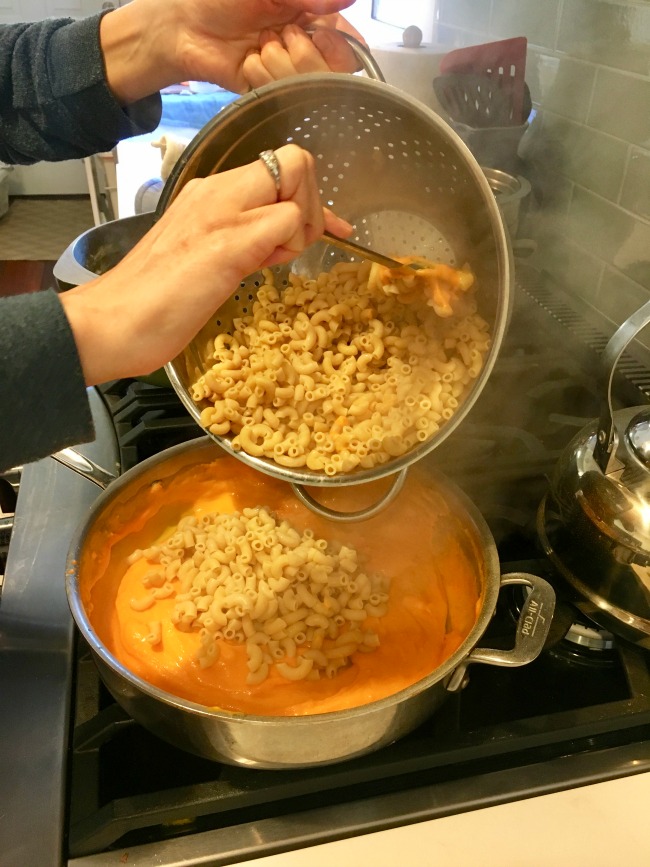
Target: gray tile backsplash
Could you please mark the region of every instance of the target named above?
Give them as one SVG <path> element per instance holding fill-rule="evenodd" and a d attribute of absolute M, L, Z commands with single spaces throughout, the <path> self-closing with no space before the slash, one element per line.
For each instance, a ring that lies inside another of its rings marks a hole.
<path fill-rule="evenodd" d="M 549 111 L 544 118 L 547 134 L 555 141 L 561 143 L 561 149 L 562 163 L 557 168 L 570 180 L 613 202 L 617 201 L 621 190 L 629 149 L 627 144 L 614 137 L 599 132 L 583 124 L 576 123 L 563 117 L 554 116 Z"/>
<path fill-rule="evenodd" d="M 528 44 L 526 70 L 526 81 L 530 89 L 532 97 L 536 104 L 543 105 L 545 111 L 549 111 L 577 122 L 586 122 L 593 97 L 597 68 L 593 65 L 564 56 L 556 56 Z"/>
<path fill-rule="evenodd" d="M 564 0 L 559 23 L 557 49 L 569 55 L 582 58 L 598 64 L 647 75 L 650 71 L 650 54 L 648 47 L 650 40 L 650 5 L 646 2 L 633 2 L 602 0 Z"/>
<path fill-rule="evenodd" d="M 581 296 L 618 324 L 650 297 L 650 2 L 646 0 L 459 0 L 440 0 L 438 7 L 438 40 L 455 47 L 519 36 L 528 38 L 526 75 L 535 113 L 518 150 L 516 170 L 530 179 L 533 189 L 524 233 L 539 243 L 535 261 L 570 291 Z M 650 346 L 650 331 L 644 340 Z"/>
<path fill-rule="evenodd" d="M 621 205 L 628 210 L 646 220 L 650 220 L 650 152 L 639 148 L 631 148 L 629 155 L 629 159 L 621 196 Z"/>
<path fill-rule="evenodd" d="M 606 68 L 599 68 L 597 72 L 592 103 L 587 118 L 587 123 L 594 128 L 607 132 L 620 138 L 627 142 L 650 148 L 650 78 L 627 74 Z"/>
<path fill-rule="evenodd" d="M 605 267 L 600 284 L 599 296 L 595 305 L 613 321 L 620 322 L 625 320 L 648 300 L 648 292 L 634 281 L 630 280 L 613 268 Z M 645 346 L 650 345 L 650 330 L 646 328 L 643 335 Z"/>
<path fill-rule="evenodd" d="M 492 39 L 503 39 L 517 36 L 526 35 L 530 42 L 552 49 L 555 45 L 558 15 L 562 0 L 512 0 L 493 0 L 489 32 Z"/>

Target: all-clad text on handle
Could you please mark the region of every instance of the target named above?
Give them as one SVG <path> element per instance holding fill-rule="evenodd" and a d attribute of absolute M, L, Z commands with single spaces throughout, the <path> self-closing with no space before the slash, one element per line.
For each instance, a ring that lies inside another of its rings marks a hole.
<path fill-rule="evenodd" d="M 555 606 L 555 593 L 551 585 L 543 579 L 532 574 L 515 572 L 501 576 L 501 587 L 517 584 L 526 586 L 529 590 L 521 610 L 517 624 L 514 647 L 510 650 L 479 648 L 472 651 L 452 675 L 447 685 L 449 691 L 457 691 L 465 685 L 467 667 L 474 662 L 506 667 L 521 666 L 533 661 L 542 650 L 550 629 Z"/>

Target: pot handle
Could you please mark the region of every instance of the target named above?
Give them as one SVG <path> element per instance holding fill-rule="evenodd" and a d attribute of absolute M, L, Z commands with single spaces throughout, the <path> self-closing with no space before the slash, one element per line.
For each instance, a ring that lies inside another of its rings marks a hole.
<path fill-rule="evenodd" d="M 72 448 L 66 448 L 52 454 L 51 457 L 70 469 L 93 482 L 101 488 L 104 489 L 113 481 L 118 477 L 119 473 L 110 471 L 100 466 L 84 455 Z"/>
<path fill-rule="evenodd" d="M 501 576 L 501 587 L 517 584 L 528 586 L 530 590 L 518 620 L 514 648 L 510 650 L 475 648 L 454 671 L 446 687 L 448 691 L 455 692 L 464 687 L 466 680 L 466 670 L 471 663 L 481 663 L 507 667 L 517 667 L 532 662 L 541 652 L 549 632 L 555 605 L 555 593 L 551 585 L 542 578 L 528 573 L 514 572 Z"/>
<path fill-rule="evenodd" d="M 340 512 L 323 505 L 313 498 L 302 485 L 293 483 L 290 485 L 300 501 L 312 511 L 322 517 L 339 522 L 353 522 L 366 520 L 374 516 L 392 502 L 401 490 L 406 479 L 407 469 L 405 468 L 395 475 L 393 483 L 387 493 L 377 502 L 368 508 L 352 512 Z"/>

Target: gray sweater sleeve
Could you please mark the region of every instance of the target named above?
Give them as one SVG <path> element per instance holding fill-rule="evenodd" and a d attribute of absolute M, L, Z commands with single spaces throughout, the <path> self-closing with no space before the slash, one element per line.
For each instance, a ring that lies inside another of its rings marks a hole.
<path fill-rule="evenodd" d="M 73 336 L 58 295 L 54 289 L 0 299 L 0 351 L 3 363 L 0 367 L 0 471 L 43 457 L 61 448 L 93 439 L 94 431 L 85 385 Z"/>
<path fill-rule="evenodd" d="M 77 158 L 111 149 L 120 139 L 154 130 L 160 120 L 161 102 L 159 93 L 124 108 L 118 104 L 107 86 L 99 39 L 100 14 L 82 20 L 58 19 L 0 27 L 0 161 L 19 163 Z M 57 294 L 50 290 L 0 299 L 0 470 L 43 457 L 63 447 L 93 439 L 94 430 L 81 367 L 72 332 Z"/>
<path fill-rule="evenodd" d="M 42 160 L 51 161 L 79 158 L 111 149 L 122 139 L 152 131 L 158 125 L 161 114 L 161 99 L 158 93 L 125 107 L 120 106 L 107 86 L 98 30 L 103 13 L 79 20 L 59 19 L 0 26 L 0 160 L 9 163 L 26 164 Z"/>

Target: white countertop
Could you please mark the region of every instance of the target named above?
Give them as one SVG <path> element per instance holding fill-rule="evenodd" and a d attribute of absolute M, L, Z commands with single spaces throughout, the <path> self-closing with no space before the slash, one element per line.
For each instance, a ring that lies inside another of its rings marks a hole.
<path fill-rule="evenodd" d="M 452 867 L 603 867 L 647 867 L 650 863 L 650 833 L 646 824 L 650 802 L 650 772 L 634 776 L 421 823 L 246 862 L 251 867 L 404 867 L 431 867 L 448 863 Z"/>
<path fill-rule="evenodd" d="M 650 863 L 650 835 L 646 823 L 650 810 L 650 773 L 642 773 L 619 779 L 451 816 L 244 862 L 251 867 L 413 867 L 431 867 L 445 860 L 455 867 L 608 867 L 614 864 L 629 867 L 648 867 Z M 161 128 L 152 134 L 123 142 L 118 147 L 117 179 L 119 216 L 133 215 L 135 195 L 141 184 L 158 176 L 161 162 L 160 151 L 150 145 L 166 131 Z M 191 138 L 194 130 L 170 130 L 178 138 Z"/>

